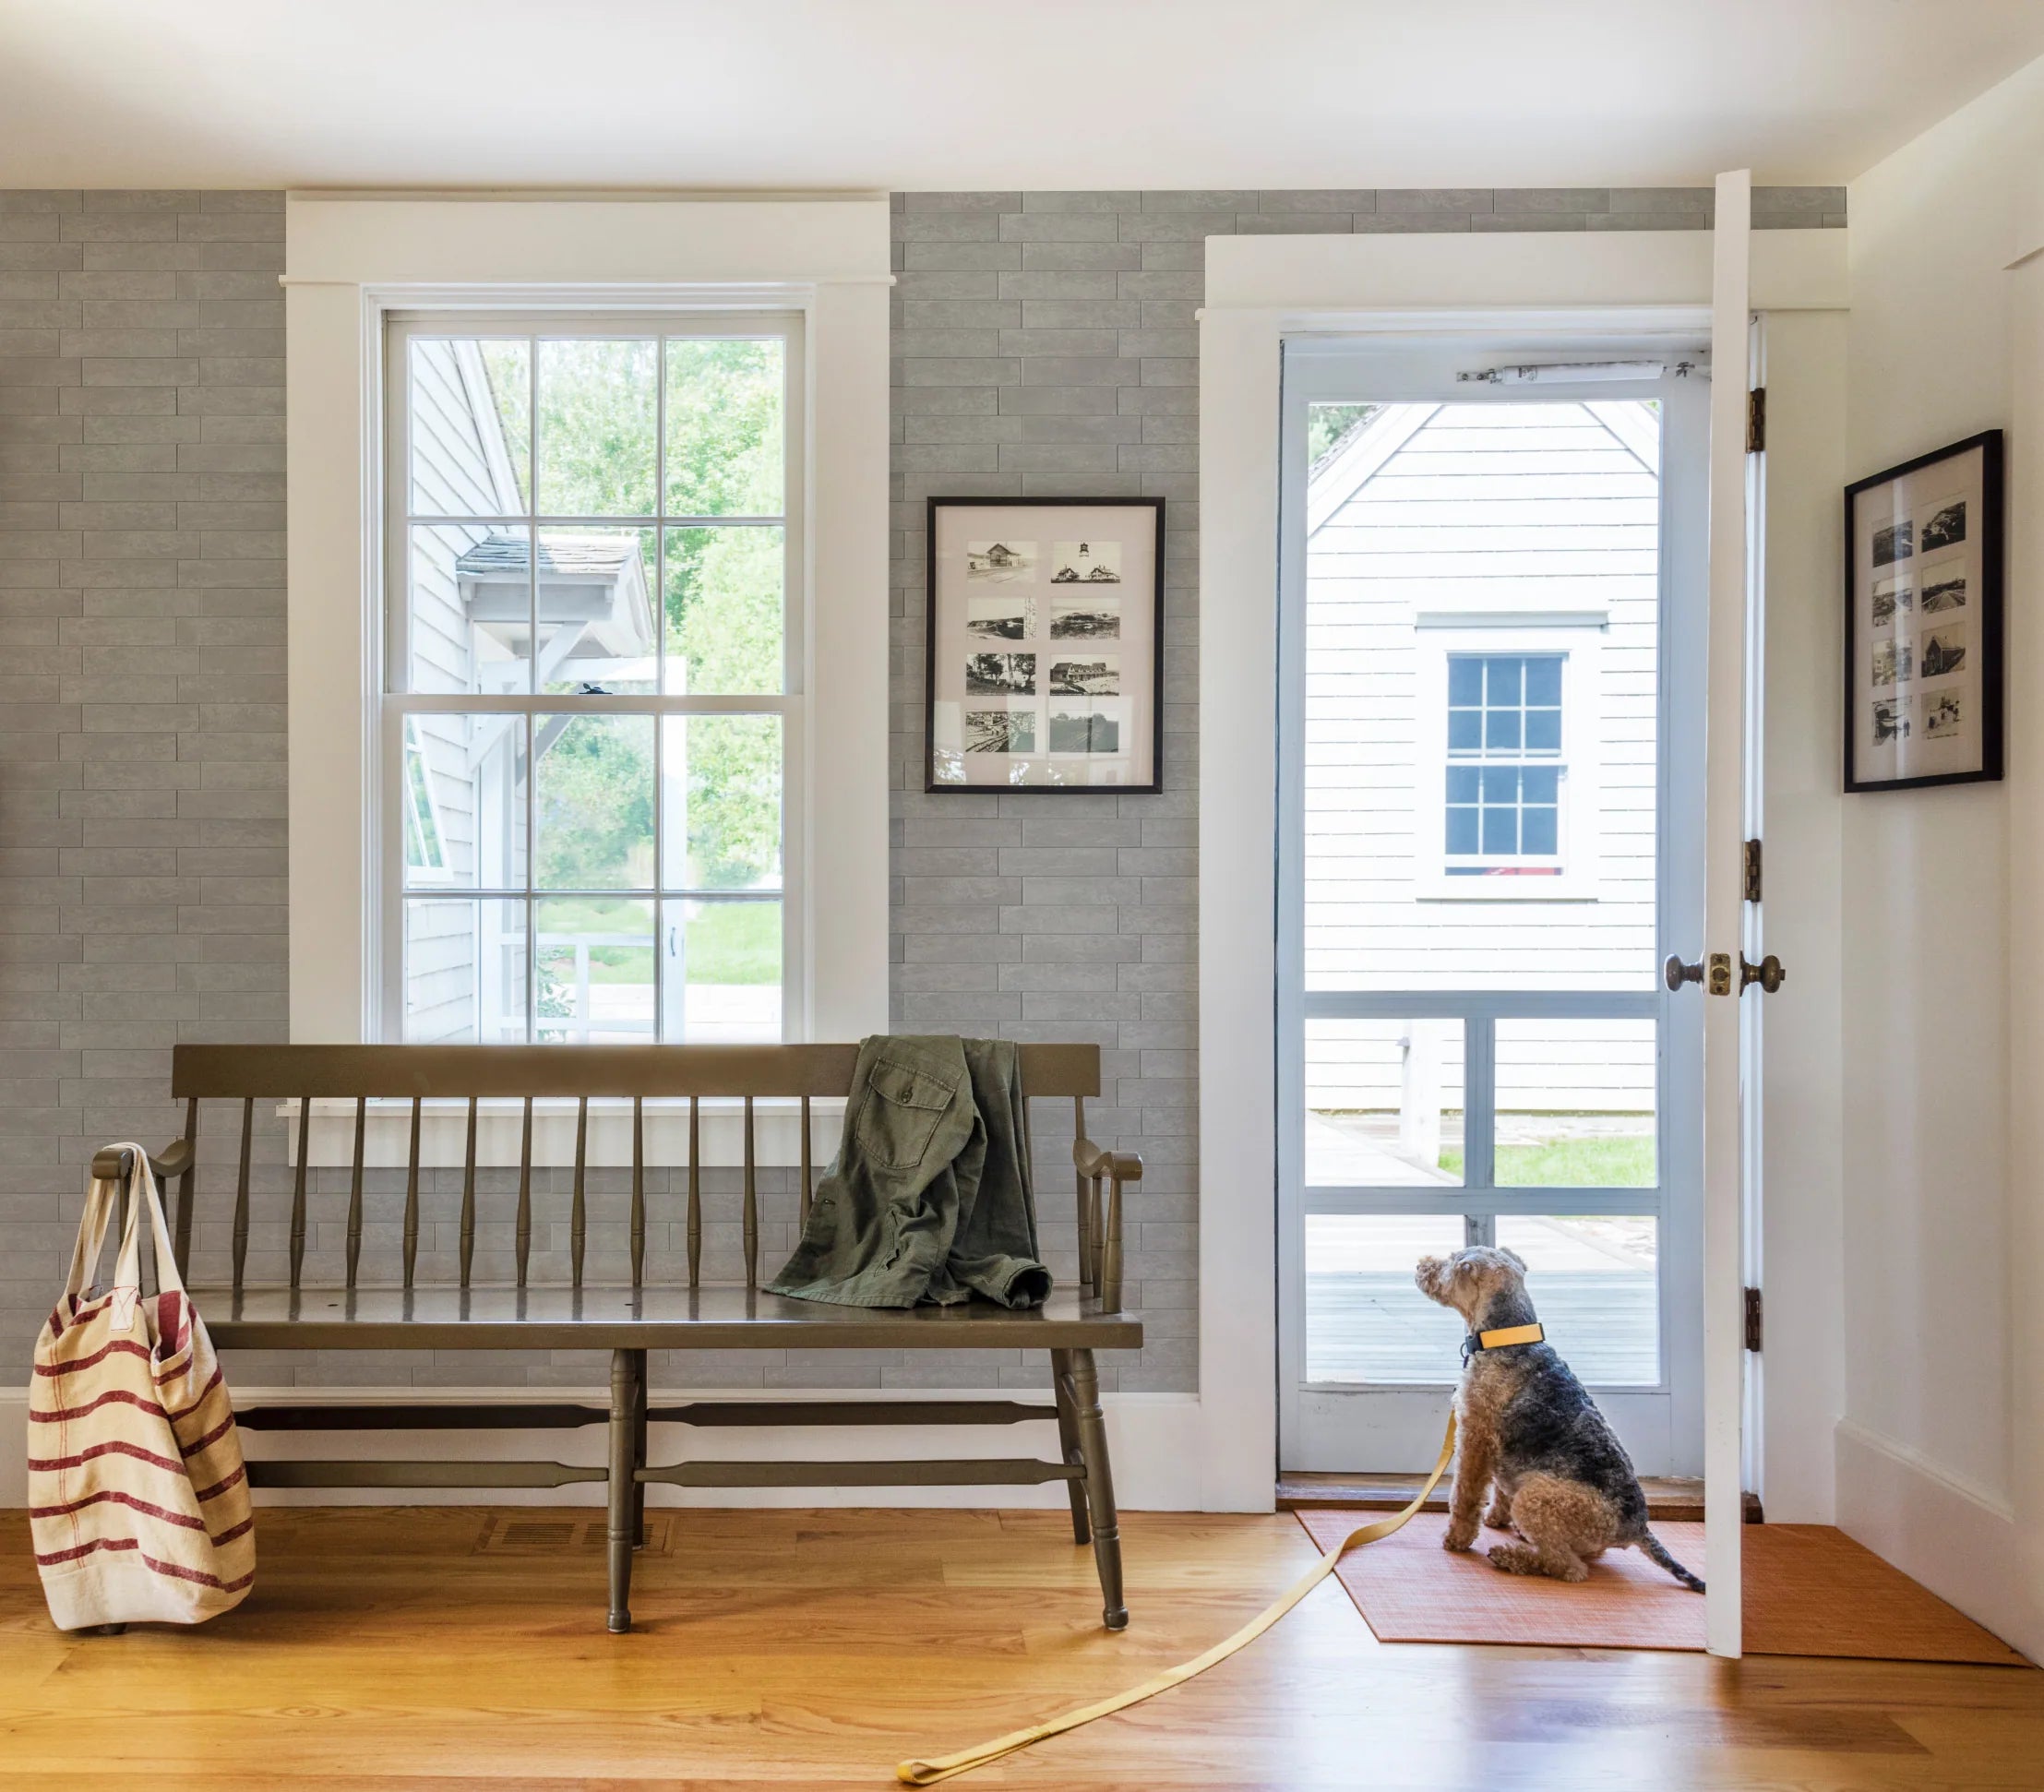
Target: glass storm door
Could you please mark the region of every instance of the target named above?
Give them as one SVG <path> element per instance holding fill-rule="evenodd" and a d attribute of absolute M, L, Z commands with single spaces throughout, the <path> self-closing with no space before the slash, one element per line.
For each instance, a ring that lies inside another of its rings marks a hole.
<path fill-rule="evenodd" d="M 1418 1258 L 1485 1242 L 1517 1251 L 1548 1334 L 1610 1416 L 1644 1475 L 1701 1475 L 1703 1468 L 1702 1014 L 1666 986 L 1662 960 L 1702 932 L 1708 344 L 1689 335 L 1297 340 L 1285 356 L 1279 968 L 1281 1467 L 1383 1473 L 1423 1469 L 1438 1449 L 1464 1327 L 1414 1286 Z"/>

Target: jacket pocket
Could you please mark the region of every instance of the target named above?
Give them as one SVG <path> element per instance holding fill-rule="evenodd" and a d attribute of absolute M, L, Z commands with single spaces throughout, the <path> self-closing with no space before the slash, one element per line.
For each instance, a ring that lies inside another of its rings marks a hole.
<path fill-rule="evenodd" d="M 856 1129 L 858 1141 L 869 1163 L 878 1169 L 907 1170 L 920 1163 L 940 1121 L 955 1097 L 955 1090 L 938 1078 L 893 1060 L 882 1059 L 874 1065 L 868 1080 L 868 1095 L 861 1109 Z"/>

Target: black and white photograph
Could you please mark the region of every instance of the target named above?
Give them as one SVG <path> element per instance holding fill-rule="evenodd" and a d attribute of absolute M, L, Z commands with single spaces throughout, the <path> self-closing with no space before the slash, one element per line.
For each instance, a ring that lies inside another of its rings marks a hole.
<path fill-rule="evenodd" d="M 1926 615 L 1940 615 L 1966 607 L 1967 584 L 1963 560 L 1922 569 L 1920 575 L 1920 610 Z M 1878 612 L 1879 596 L 1877 585 L 1876 606 Z"/>
<path fill-rule="evenodd" d="M 1909 738 L 1911 731 L 1911 719 L 1914 701 L 1912 698 L 1874 699 L 1871 710 L 1873 745 L 1877 747 Z"/>
<path fill-rule="evenodd" d="M 1873 564 L 1877 567 L 1886 566 L 1913 556 L 1913 520 L 1906 520 L 1876 529 L 1872 538 Z"/>
<path fill-rule="evenodd" d="M 1051 660 L 1048 673 L 1048 690 L 1053 695 L 1113 696 L 1120 693 L 1119 655 L 1109 654 L 1101 656 Z"/>
<path fill-rule="evenodd" d="M 970 695 L 1034 695 L 1037 656 L 1032 653 L 973 652 L 966 657 L 965 689 Z"/>
<path fill-rule="evenodd" d="M 1907 619 L 1915 605 L 1916 590 L 1913 579 L 1907 573 L 1875 579 L 1871 597 L 1871 619 L 1875 628 L 1886 627 L 1894 624 L 1898 607 Z"/>
<path fill-rule="evenodd" d="M 926 635 L 923 644 L 925 790 L 1034 792 L 1047 799 L 1078 793 L 1150 794 L 1163 789 L 1164 497 L 927 497 Z"/>
<path fill-rule="evenodd" d="M 1079 541 L 1056 542 L 1050 583 L 1057 584 L 1118 584 L 1121 582 L 1121 544 L 1118 541 Z"/>
<path fill-rule="evenodd" d="M 1082 596 L 1060 594 L 1052 600 L 1049 636 L 1052 640 L 1118 640 L 1120 634 L 1120 608 L 1118 596 L 1111 593 L 1089 594 Z"/>
<path fill-rule="evenodd" d="M 1963 624 L 1948 625 L 1928 631 L 1922 636 L 1918 655 L 1921 675 L 1925 679 L 1943 677 L 1958 672 L 1965 665 L 1966 651 L 1966 631 Z"/>
<path fill-rule="evenodd" d="M 1963 544 L 1966 537 L 1967 506 L 1962 498 L 1939 505 L 1930 514 L 1918 532 L 1916 546 L 1920 553 L 1927 554 Z"/>
<path fill-rule="evenodd" d="M 1039 544 L 1033 541 L 1012 541 L 986 540 L 969 543 L 966 549 L 965 568 L 967 581 L 978 583 L 998 583 L 1034 581 Z"/>
<path fill-rule="evenodd" d="M 1871 793 L 2000 779 L 2003 774 L 2003 442 L 2001 431 L 1988 431 L 1855 481 L 1845 491 L 1846 560 L 1844 787 L 1847 793 Z"/>
<path fill-rule="evenodd" d="M 1021 591 L 975 594 L 967 599 L 966 632 L 978 639 L 1018 641 L 1025 639 L 1031 631 L 1033 607 L 1030 596 Z"/>
<path fill-rule="evenodd" d="M 1052 753 L 1113 754 L 1120 752 L 1124 726 L 1119 700 L 1116 700 L 1053 699 L 1049 708 L 1048 747 Z"/>
<path fill-rule="evenodd" d="M 968 709 L 965 712 L 965 751 L 973 753 L 1031 753 L 1036 751 L 1036 712 L 1033 706 L 1011 708 Z"/>

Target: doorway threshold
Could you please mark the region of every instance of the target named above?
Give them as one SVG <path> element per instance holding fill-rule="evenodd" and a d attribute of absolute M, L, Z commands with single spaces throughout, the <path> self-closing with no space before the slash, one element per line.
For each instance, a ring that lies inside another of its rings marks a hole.
<path fill-rule="evenodd" d="M 1409 1503 L 1425 1481 L 1424 1474 L 1357 1474 L 1286 1472 L 1278 1478 L 1275 1505 L 1280 1511 L 1339 1506 L 1369 1511 L 1396 1511 Z M 1650 1521 L 1656 1523 L 1701 1523 L 1703 1519 L 1703 1482 L 1698 1477 L 1643 1477 L 1642 1486 L 1647 1497 Z M 1745 1522 L 1751 1524 L 1764 1522 L 1759 1495 L 1748 1491 L 1744 1496 Z M 1423 1511 L 1447 1511 L 1448 1488 L 1442 1485 L 1426 1503 Z"/>

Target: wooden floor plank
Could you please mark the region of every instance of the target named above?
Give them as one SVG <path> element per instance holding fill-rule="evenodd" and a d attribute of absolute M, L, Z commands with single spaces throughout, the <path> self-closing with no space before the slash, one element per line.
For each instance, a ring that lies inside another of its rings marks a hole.
<path fill-rule="evenodd" d="M 295 1508 L 262 1511 L 258 1589 L 243 1609 L 199 1631 L 137 1629 L 120 1638 L 66 1638 L 48 1626 L 20 1513 L 0 1514 L 0 1792 L 42 1792 L 57 1776 L 133 1771 L 156 1792 L 638 1792 L 655 1787 L 880 1787 L 904 1754 L 945 1751 L 1043 1717 L 1196 1653 L 1241 1622 L 1313 1561 L 1313 1547 L 1289 1516 L 1126 1514 L 1131 1629 L 1104 1632 L 1091 1563 L 1061 1513 L 674 1510 L 664 1551 L 639 1560 L 632 1636 L 604 1633 L 602 1559 L 579 1545 L 508 1556 L 482 1547 L 493 1518 L 588 1520 L 587 1510 Z M 1377 1644 L 1339 1587 L 1328 1584 L 1250 1650 L 1190 1685 L 973 1776 L 966 1786 L 1070 1788 L 1426 1788 L 1426 1792 L 1637 1792 L 1638 1787 L 1865 1792 L 2036 1786 L 2044 1749 L 2044 1676 L 2028 1670 L 1775 1658 L 1727 1664 L 1691 1655 Z"/>

